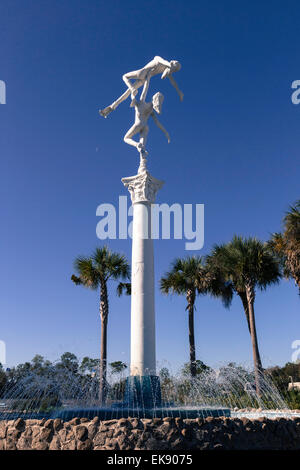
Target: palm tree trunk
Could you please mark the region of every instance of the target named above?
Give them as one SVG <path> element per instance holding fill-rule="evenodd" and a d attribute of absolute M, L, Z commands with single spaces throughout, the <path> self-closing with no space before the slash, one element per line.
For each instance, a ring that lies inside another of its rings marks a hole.
<path fill-rule="evenodd" d="M 194 377 L 196 376 L 196 363 L 195 346 L 194 323 L 194 310 L 195 296 L 195 292 L 192 290 L 190 288 L 187 292 L 187 296 L 186 296 L 188 304 L 188 308 L 187 306 L 189 317 L 189 336 L 190 358 L 190 368 L 191 376 Z"/>
<path fill-rule="evenodd" d="M 256 391 L 258 397 L 262 396 L 261 395 L 260 378 L 262 371 L 262 365 L 258 345 L 257 335 L 255 321 L 254 307 L 255 293 L 253 285 L 250 283 L 246 285 L 246 292 L 248 304 L 249 320 L 250 328 L 250 332 L 252 344 L 253 356 L 255 373 Z"/>
<path fill-rule="evenodd" d="M 246 292 L 242 291 L 243 292 L 237 292 L 242 301 L 245 314 L 247 321 L 249 332 L 251 334 L 250 322 L 249 315 L 248 302 Z"/>
<path fill-rule="evenodd" d="M 100 306 L 101 328 L 101 340 L 100 363 L 100 367 L 99 400 L 102 406 L 105 404 L 107 391 L 107 334 L 108 312 L 109 308 L 108 305 L 108 301 L 107 286 L 105 281 L 102 281 L 100 285 Z"/>
<path fill-rule="evenodd" d="M 294 252 L 293 246 L 288 246 L 290 247 L 286 247 L 287 251 L 286 259 L 286 263 L 287 270 L 291 275 L 294 279 L 295 285 L 298 286 L 299 292 L 300 295 L 300 283 L 299 262 L 299 250 L 297 253 L 296 249 Z"/>

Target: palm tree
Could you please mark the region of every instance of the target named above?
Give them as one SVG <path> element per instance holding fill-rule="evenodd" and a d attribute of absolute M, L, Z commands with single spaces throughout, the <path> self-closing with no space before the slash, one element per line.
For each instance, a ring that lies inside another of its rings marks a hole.
<path fill-rule="evenodd" d="M 215 245 L 210 256 L 207 257 L 207 262 L 209 266 L 219 270 L 227 281 L 232 284 L 232 288 L 241 299 L 243 304 L 251 337 L 253 354 L 256 386 L 257 395 L 260 396 L 260 382 L 259 378 L 262 371 L 262 364 L 259 351 L 255 321 L 254 306 L 255 297 L 257 288 L 264 291 L 270 284 L 278 283 L 281 277 L 279 264 L 277 259 L 270 252 L 268 245 L 253 237 L 246 238 L 235 236 L 230 243 L 221 245 Z"/>
<path fill-rule="evenodd" d="M 231 289 L 222 284 L 220 276 L 217 278 L 213 273 L 207 270 L 202 257 L 196 257 L 178 258 L 172 263 L 172 269 L 164 275 L 160 281 L 160 286 L 162 293 L 166 294 L 173 293 L 180 295 L 185 295 L 187 302 L 186 310 L 188 311 L 189 331 L 190 367 L 191 376 L 195 378 L 197 371 L 197 367 L 195 347 L 194 322 L 194 315 L 196 295 L 198 294 L 203 295 L 209 292 L 215 296 L 220 296 L 227 307 L 230 303 L 232 294 Z"/>
<path fill-rule="evenodd" d="M 130 272 L 130 268 L 125 256 L 111 252 L 106 246 L 96 249 L 90 257 L 77 257 L 74 263 L 78 276 L 73 274 L 71 278 L 76 285 L 82 285 L 93 290 L 100 289 L 100 307 L 101 329 L 100 375 L 100 390 L 99 397 L 101 404 L 105 403 L 107 388 L 107 383 L 106 379 L 107 373 L 107 329 L 109 308 L 107 283 L 110 279 L 115 280 L 121 279 L 125 280 L 129 278 Z"/>
<path fill-rule="evenodd" d="M 300 199 L 294 204 L 296 205 L 290 207 L 290 209 L 286 214 L 283 220 L 284 226 L 283 233 L 273 233 L 271 239 L 269 242 L 269 246 L 274 254 L 277 255 L 283 268 L 283 273 L 286 278 L 293 278 L 299 290 L 300 295 Z"/>

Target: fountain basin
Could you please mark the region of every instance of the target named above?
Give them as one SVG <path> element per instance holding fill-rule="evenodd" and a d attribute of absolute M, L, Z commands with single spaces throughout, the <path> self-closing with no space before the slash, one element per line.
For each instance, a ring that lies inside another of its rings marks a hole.
<path fill-rule="evenodd" d="M 150 408 L 139 409 L 135 408 L 116 407 L 100 408 L 95 407 L 95 408 L 72 408 L 57 410 L 51 415 L 51 418 L 59 418 L 65 421 L 68 421 L 76 417 L 92 419 L 97 416 L 101 420 L 108 420 L 124 418 L 150 418 L 148 419 L 170 417 L 174 418 L 191 419 L 211 417 L 230 417 L 231 413 L 231 410 L 226 408 L 192 407 L 172 407 Z"/>

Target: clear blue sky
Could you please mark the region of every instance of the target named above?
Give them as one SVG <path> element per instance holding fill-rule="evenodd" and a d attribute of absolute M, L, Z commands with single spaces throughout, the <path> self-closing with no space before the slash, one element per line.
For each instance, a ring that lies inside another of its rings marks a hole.
<path fill-rule="evenodd" d="M 119 179 L 136 173 L 137 153 L 121 139 L 133 120 L 133 112 L 125 102 L 106 121 L 98 115 L 98 109 L 106 106 L 124 90 L 121 74 L 141 67 L 155 55 L 180 60 L 183 69 L 175 76 L 186 97 L 181 104 L 172 86 L 158 77 L 153 78 L 151 91 L 161 90 L 166 97 L 161 120 L 171 134 L 170 146 L 157 128 L 151 127 L 149 138 L 151 174 L 167 182 L 159 194 L 158 202 L 205 203 L 205 245 L 200 254 L 207 254 L 213 244 L 230 240 L 233 234 L 254 235 L 266 240 L 271 232 L 279 230 L 284 211 L 299 197 L 299 137 L 300 107 L 291 103 L 291 82 L 300 78 L 299 46 L 300 8 L 298 1 L 216 1 L 150 0 L 146 1 L 98 0 L 2 0 L 0 7 L 0 79 L 7 83 L 7 105 L 0 105 L 1 204 L 0 337 L 7 345 L 7 364 L 11 365 L 29 360 L 38 352 L 54 361 L 65 351 L 97 357 L 99 353 L 100 327 L 97 295 L 70 283 L 73 260 L 79 254 L 89 254 L 100 242 L 96 237 L 96 207 L 103 202 L 117 203 L 119 195 L 127 195 Z M 240 300 L 235 300 L 230 310 L 225 310 L 219 301 L 204 297 L 197 300 L 196 327 L 197 357 L 212 365 L 226 361 L 251 362 L 251 344 Z M 256 311 L 259 342 L 265 364 L 283 364 L 291 359 L 291 342 L 300 338 L 300 307 L 296 289 L 292 282 L 283 281 L 280 285 L 257 294 Z M 176 367 L 188 360 L 188 333 L 184 299 L 162 297 L 157 289 L 156 297 L 158 362 Z M 109 360 L 129 361 L 130 299 L 115 297 L 114 286 L 110 289 Z M 172 258 L 186 254 L 183 241 L 155 241 L 156 281 L 167 269 Z M 110 248 L 130 256 L 130 240 L 110 241 Z"/>

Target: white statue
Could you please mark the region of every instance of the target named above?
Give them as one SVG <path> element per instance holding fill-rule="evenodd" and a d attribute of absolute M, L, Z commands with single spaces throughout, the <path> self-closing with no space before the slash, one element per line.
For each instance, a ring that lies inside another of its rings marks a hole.
<path fill-rule="evenodd" d="M 151 78 L 158 74 L 162 74 L 161 79 L 168 77 L 171 83 L 174 87 L 179 95 L 181 102 L 183 99 L 183 95 L 172 75 L 175 72 L 179 71 L 181 67 L 180 63 L 174 59 L 169 62 L 158 56 L 155 56 L 153 60 L 152 60 L 141 69 L 127 73 L 122 77 L 128 88 L 120 97 L 109 106 L 98 112 L 105 118 L 114 110 L 118 107 L 120 103 L 127 99 L 130 94 L 133 101 L 139 87 L 144 86 L 143 91 L 143 96 L 146 96 Z M 129 80 L 135 80 L 134 84 Z"/>
<path fill-rule="evenodd" d="M 124 137 L 124 141 L 128 144 L 136 147 L 140 154 L 141 160 L 146 158 L 147 152 L 145 148 L 148 133 L 149 129 L 148 124 L 148 120 L 151 115 L 155 123 L 162 131 L 170 144 L 170 136 L 158 119 L 155 113 L 161 114 L 163 100 L 164 100 L 162 93 L 158 92 L 152 97 L 152 102 L 148 103 L 145 100 L 147 90 L 144 88 L 140 98 L 140 100 L 133 98 L 130 106 L 135 108 L 135 123 L 128 131 Z M 140 135 L 139 143 L 131 138 L 139 132 Z"/>

